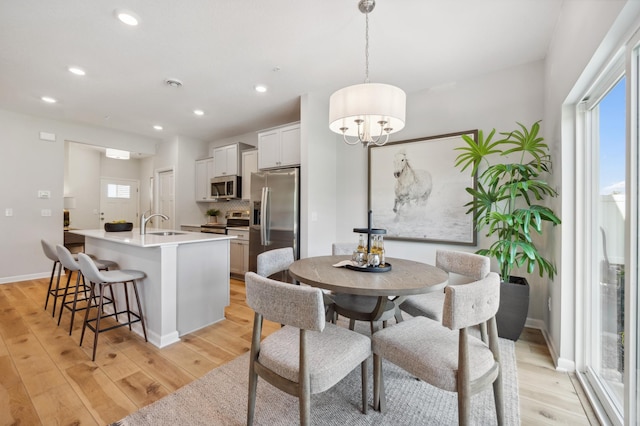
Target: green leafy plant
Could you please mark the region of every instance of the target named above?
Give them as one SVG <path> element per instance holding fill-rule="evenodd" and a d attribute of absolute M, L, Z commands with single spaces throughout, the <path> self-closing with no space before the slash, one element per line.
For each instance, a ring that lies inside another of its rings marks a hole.
<path fill-rule="evenodd" d="M 472 176 L 482 168 L 487 167 L 478 177 L 477 188 L 465 188 L 474 198 L 466 205 L 470 209 L 466 212 L 475 214 L 476 228 L 479 232 L 485 228 L 487 236 L 493 236 L 497 238 L 487 249 L 480 249 L 476 253 L 495 258 L 498 263 L 502 280 L 509 283 L 512 268 L 526 266 L 528 273 L 533 273 L 537 266 L 541 277 L 546 273 L 551 279 L 556 275 L 556 264 L 542 256 L 532 240 L 532 231 L 542 234 L 544 221 L 557 225 L 562 222 L 551 209 L 538 203 L 548 197 L 557 197 L 557 193 L 543 178 L 551 171 L 551 161 L 548 146 L 539 134 L 540 126 L 539 121 L 533 124 L 530 129 L 518 122 L 519 129 L 509 132 L 500 133 L 503 138 L 493 141 L 497 130 L 493 129 L 485 139 L 483 132 L 479 130 L 477 142 L 467 135 L 461 136 L 467 145 L 455 149 L 462 151 L 456 158 L 456 167 L 461 167 L 461 171 L 470 170 Z M 507 162 L 513 158 L 518 158 L 519 162 Z"/>
<path fill-rule="evenodd" d="M 206 215 L 210 216 L 214 216 L 214 217 L 219 215 L 220 214 L 220 210 L 216 209 L 210 209 L 206 211 Z"/>

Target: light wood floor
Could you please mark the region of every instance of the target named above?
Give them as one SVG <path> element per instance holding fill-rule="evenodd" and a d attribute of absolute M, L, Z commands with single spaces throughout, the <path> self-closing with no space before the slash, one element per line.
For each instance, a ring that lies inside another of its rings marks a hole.
<path fill-rule="evenodd" d="M 231 280 L 231 304 L 226 310 L 226 320 L 186 336 L 179 342 L 160 351 L 123 327 L 101 334 L 95 363 L 91 361 L 92 333 L 88 332 L 83 347 L 78 346 L 82 315 L 76 319 L 72 336 L 68 335 L 70 313 L 65 310 L 60 327 L 51 315 L 51 301 L 47 312 L 43 310 L 48 278 L 9 284 L 0 285 L 0 425 L 36 425 L 40 424 L 75 425 L 106 424 L 116 421 L 189 383 L 200 376 L 249 350 L 253 313 L 245 304 L 244 282 Z M 556 372 L 541 334 L 538 330 L 528 329 L 516 344 L 522 425 L 589 424 L 590 409 L 586 412 L 578 397 L 577 386 L 569 374 Z M 265 331 L 270 332 L 279 328 L 277 324 L 265 323 Z"/>

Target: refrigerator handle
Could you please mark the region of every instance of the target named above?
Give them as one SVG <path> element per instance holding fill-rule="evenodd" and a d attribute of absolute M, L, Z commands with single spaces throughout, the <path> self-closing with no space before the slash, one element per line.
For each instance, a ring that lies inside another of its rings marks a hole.
<path fill-rule="evenodd" d="M 261 197 L 261 224 L 260 228 L 261 236 L 261 245 L 265 246 L 270 244 L 268 238 L 269 240 L 269 223 L 270 219 L 269 214 L 269 187 L 263 187 Z"/>

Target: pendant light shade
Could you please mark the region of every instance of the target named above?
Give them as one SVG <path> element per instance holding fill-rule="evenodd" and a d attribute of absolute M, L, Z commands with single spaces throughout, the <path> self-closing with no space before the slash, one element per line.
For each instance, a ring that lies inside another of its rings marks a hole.
<path fill-rule="evenodd" d="M 343 135 L 345 143 L 352 145 L 360 143 L 365 147 L 373 145 L 383 146 L 388 140 L 390 134 L 401 130 L 405 127 L 406 99 L 406 93 L 399 88 L 391 85 L 369 82 L 369 13 L 375 8 L 375 0 L 359 0 L 358 9 L 365 14 L 365 79 L 363 84 L 349 86 L 334 92 L 330 98 L 329 123 L 330 130 Z"/>
<path fill-rule="evenodd" d="M 368 132 L 369 136 L 376 137 L 382 134 L 390 134 L 401 130 L 405 127 L 406 95 L 402 89 L 391 85 L 378 83 L 364 83 L 343 88 L 333 93 L 330 99 L 329 126 L 332 131 L 352 137 L 359 137 Z"/>

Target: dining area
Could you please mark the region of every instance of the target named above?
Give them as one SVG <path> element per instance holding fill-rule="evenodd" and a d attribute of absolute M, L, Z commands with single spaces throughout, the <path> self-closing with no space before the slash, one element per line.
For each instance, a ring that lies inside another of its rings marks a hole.
<path fill-rule="evenodd" d="M 358 382 L 361 397 L 358 406 L 352 404 L 347 408 L 365 417 L 351 419 L 367 424 L 432 424 L 436 418 L 438 424 L 519 424 L 518 407 L 505 410 L 501 361 L 495 318 L 499 303 L 499 276 L 489 270 L 489 258 L 461 251 L 437 250 L 435 265 L 405 259 L 389 258 L 385 262 L 392 267 L 382 271 L 362 268 L 343 245 L 333 244 L 333 255 L 294 260 L 291 248 L 275 249 L 258 256 L 258 272 L 248 272 L 245 277 L 247 304 L 255 311 L 249 366 L 247 424 L 266 424 L 260 408 L 261 391 L 257 383 L 264 381 L 298 400 L 299 424 L 338 424 L 325 418 L 326 406 L 318 414 L 315 409 L 316 394 L 328 395 L 347 377 L 352 381 L 350 389 L 353 393 Z M 417 393 L 398 394 L 397 385 L 402 382 L 420 385 L 425 393 L 439 401 L 441 394 L 449 397 L 454 409 L 444 413 L 439 406 L 420 406 Z M 264 320 L 280 323 L 282 328 L 262 339 L 262 324 Z M 419 415 L 406 408 L 417 403 Z M 363 420 L 372 415 L 377 416 L 373 423 Z M 416 306 L 426 309 L 417 315 Z M 403 312 L 406 305 L 413 315 Z M 483 399 L 473 397 L 480 392 Z M 411 411 L 408 417 L 398 416 Z"/>

